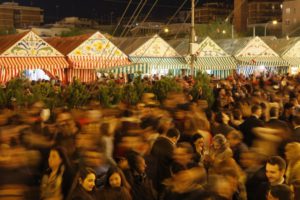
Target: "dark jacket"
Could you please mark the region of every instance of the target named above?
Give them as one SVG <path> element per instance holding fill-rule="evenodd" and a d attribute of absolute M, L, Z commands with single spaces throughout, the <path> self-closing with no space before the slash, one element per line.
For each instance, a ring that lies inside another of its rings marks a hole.
<path fill-rule="evenodd" d="M 300 142 L 300 127 L 298 127 L 294 129 L 292 135 L 292 141 L 296 142 Z"/>
<path fill-rule="evenodd" d="M 243 134 L 244 138 L 244 142 L 245 142 L 247 146 L 251 147 L 253 142 L 255 138 L 255 136 L 253 132 L 252 133 L 252 129 L 258 127 L 262 127 L 264 126 L 264 122 L 262 120 L 258 119 L 254 116 L 251 116 L 245 120 L 239 127 L 239 129 Z"/>
<path fill-rule="evenodd" d="M 120 188 L 103 188 L 97 192 L 97 199 L 102 200 L 132 200 L 131 196 L 129 192 L 126 188 L 122 187 L 118 187 Z"/>
<path fill-rule="evenodd" d="M 152 183 L 151 179 L 148 178 L 146 174 L 139 174 L 135 173 L 130 170 L 125 170 L 127 171 L 124 171 L 125 176 L 131 187 L 131 195 L 133 200 L 155 200 L 157 199 L 157 195 Z"/>
<path fill-rule="evenodd" d="M 89 192 L 85 191 L 81 186 L 78 186 L 75 190 L 72 195 L 71 200 L 94 200 L 98 199 L 96 197 L 96 193 L 95 191 Z"/>
<path fill-rule="evenodd" d="M 153 184 L 156 190 L 159 192 L 163 190 L 163 185 L 161 184 L 164 179 L 172 177 L 171 176 L 171 170 L 170 170 L 173 160 L 173 152 L 175 147 L 169 139 L 164 137 L 160 137 L 154 142 L 150 155 L 150 159 L 147 160 L 148 172 L 149 170 L 152 174 L 148 176 L 152 178 L 153 178 Z M 151 161 L 150 163 L 148 162 Z"/>

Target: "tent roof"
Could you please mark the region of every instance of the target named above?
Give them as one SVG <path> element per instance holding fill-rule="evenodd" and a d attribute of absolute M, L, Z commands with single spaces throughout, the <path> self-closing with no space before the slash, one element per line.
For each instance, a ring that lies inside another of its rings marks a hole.
<path fill-rule="evenodd" d="M 253 39 L 252 37 L 248 37 L 246 38 L 233 39 L 229 39 L 215 40 L 215 41 L 224 51 L 230 55 L 235 55 L 239 52 L 244 48 L 245 48 L 248 43 L 249 42 Z"/>
<path fill-rule="evenodd" d="M 288 40 L 284 38 L 275 40 L 264 40 L 269 46 L 281 56 L 283 55 L 289 50 L 296 45 L 297 42 L 300 41 L 300 37 L 293 37 Z"/>
<path fill-rule="evenodd" d="M 4 53 L 7 50 L 12 46 L 15 44 L 28 34 L 31 31 L 27 31 L 22 33 L 17 34 L 9 35 L 0 36 L 0 54 Z"/>
<path fill-rule="evenodd" d="M 181 38 L 177 39 L 169 40 L 167 41 L 180 55 L 184 56 L 189 54 L 189 39 L 187 38 Z"/>
<path fill-rule="evenodd" d="M 132 53 L 144 44 L 154 36 L 153 34 L 152 36 L 138 37 L 118 37 L 120 38 L 115 37 L 110 40 L 121 50 L 126 54 L 128 55 Z"/>
<path fill-rule="evenodd" d="M 81 36 L 63 37 L 57 37 L 49 38 L 45 40 L 47 42 L 59 51 L 65 55 L 67 55 L 70 53 L 79 46 L 93 35 L 96 33 L 87 33 L 89 34 L 79 35 Z"/>

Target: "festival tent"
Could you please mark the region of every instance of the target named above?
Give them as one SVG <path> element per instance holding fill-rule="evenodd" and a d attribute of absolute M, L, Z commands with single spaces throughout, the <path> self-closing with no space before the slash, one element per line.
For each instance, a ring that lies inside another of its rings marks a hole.
<path fill-rule="evenodd" d="M 187 69 L 189 68 L 184 58 L 178 53 L 176 51 L 173 47 L 169 45 L 166 41 L 156 34 L 156 35 L 149 37 L 141 37 L 119 38 L 115 39 L 117 45 L 128 55 L 130 60 L 135 63 L 144 63 L 146 66 L 145 70 L 141 73 L 148 74 L 168 74 L 170 73 L 174 75 L 180 74 L 183 69 Z"/>
<path fill-rule="evenodd" d="M 23 75 L 24 71 L 35 70 L 39 69 L 46 73 L 50 78 L 57 78 L 60 80 L 64 80 L 64 69 L 68 67 L 68 64 L 63 55 L 41 38 L 33 32 L 30 31 L 19 34 L 3 36 L 0 37 L 0 82 L 4 83 L 16 77 Z"/>
<path fill-rule="evenodd" d="M 126 55 L 109 40 L 109 39 L 99 32 L 94 33 L 71 37 L 61 37 L 49 38 L 47 41 L 66 56 L 70 66 L 67 73 L 68 81 L 72 82 L 74 78 L 75 78 L 83 82 L 91 82 L 97 80 L 97 71 L 107 71 L 112 69 L 118 66 L 126 66 L 130 65 L 130 62 L 127 55 Z"/>
<path fill-rule="evenodd" d="M 222 48 L 229 54 L 234 56 L 237 62 L 237 71 L 246 75 L 252 74 L 256 72 L 261 72 L 265 71 L 281 73 L 287 70 L 288 63 L 279 56 L 264 40 L 259 37 L 250 37 L 252 38 L 247 38 L 231 39 L 215 41 L 220 45 L 221 49 Z M 277 38 L 273 38 L 274 41 Z"/>
<path fill-rule="evenodd" d="M 287 38 L 289 39 L 284 38 L 273 41 L 267 41 L 267 42 L 271 48 L 272 47 L 289 65 L 290 69 L 290 74 L 291 72 L 293 74 L 298 73 L 300 65 L 300 37 L 294 37 L 292 38 Z"/>
<path fill-rule="evenodd" d="M 194 65 L 195 71 L 200 70 L 205 71 L 209 74 L 213 74 L 218 77 L 224 78 L 231 74 L 236 67 L 235 59 L 227 53 L 216 43 L 209 37 L 204 38 L 206 39 L 200 40 L 196 48 L 196 57 Z M 189 42 L 187 39 L 183 40 L 181 38 L 181 42 L 176 41 L 172 41 L 168 42 L 173 46 L 176 46 L 176 50 L 185 57 L 188 63 L 191 63 L 191 59 L 189 49 Z"/>

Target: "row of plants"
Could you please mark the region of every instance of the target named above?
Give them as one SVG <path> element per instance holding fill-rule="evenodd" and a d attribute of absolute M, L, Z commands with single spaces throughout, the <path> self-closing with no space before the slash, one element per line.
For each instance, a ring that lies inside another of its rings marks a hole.
<path fill-rule="evenodd" d="M 118 104 L 120 101 L 130 105 L 135 105 L 141 101 L 144 93 L 154 93 L 156 100 L 162 102 L 167 97 L 170 92 L 183 92 L 182 86 L 177 82 L 175 78 L 168 76 L 164 77 L 150 85 L 141 78 L 141 76 L 137 76 L 131 83 L 121 85 L 112 80 L 106 84 L 97 83 L 88 85 L 77 81 L 75 81 L 66 86 L 58 86 L 54 85 L 50 82 L 42 82 L 31 84 L 28 80 L 19 78 L 12 80 L 4 87 L 0 88 L 0 107 L 23 106 L 28 106 L 38 101 L 43 101 L 49 109 L 57 107 L 67 106 L 69 108 L 76 108 L 84 106 L 95 100 L 100 102 L 103 107 L 109 107 Z M 212 105 L 214 100 L 209 78 L 206 74 L 199 73 L 195 78 L 195 84 L 190 88 L 189 93 L 195 101 L 200 99 L 207 100 L 208 104 Z"/>

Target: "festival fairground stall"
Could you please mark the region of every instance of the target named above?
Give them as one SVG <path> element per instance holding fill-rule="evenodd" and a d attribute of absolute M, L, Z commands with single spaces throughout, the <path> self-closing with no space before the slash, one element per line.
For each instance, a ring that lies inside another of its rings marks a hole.
<path fill-rule="evenodd" d="M 64 81 L 65 77 L 64 74 L 64 70 L 69 66 L 63 55 L 41 38 L 33 32 L 31 31 L 19 34 L 3 36 L 0 37 L 0 82 L 4 83 L 16 77 L 24 76 L 32 80 L 36 80 L 43 79 L 49 80 L 51 78 L 60 79 L 58 80 Z"/>
<path fill-rule="evenodd" d="M 253 37 L 249 38 L 231 39 L 218 41 L 218 44 L 228 53 L 234 56 L 237 62 L 237 72 L 244 74 L 247 76 L 251 74 L 260 73 L 264 72 L 265 73 L 269 72 L 274 73 L 280 73 L 278 74 L 285 73 L 288 69 L 288 63 L 284 60 L 268 45 L 259 37 Z"/>
<path fill-rule="evenodd" d="M 97 71 L 109 71 L 117 67 L 128 66 L 131 64 L 127 56 L 100 32 L 98 32 L 91 34 L 87 34 L 73 37 L 53 38 L 46 40 L 66 56 L 70 66 L 67 73 L 68 81 L 72 82 L 75 78 L 83 82 L 91 82 L 97 80 Z"/>
<path fill-rule="evenodd" d="M 230 55 L 226 53 L 223 49 L 210 38 L 206 37 L 204 40 L 200 41 L 196 48 L 196 56 L 194 64 L 195 72 L 199 71 L 203 71 L 209 74 L 213 74 L 216 78 L 225 78 L 231 74 L 232 74 L 236 67 L 235 59 Z M 184 40 L 177 45 L 176 49 L 179 53 L 185 57 L 188 63 L 191 63 L 191 57 L 189 51 L 189 40 Z M 175 42 L 169 41 L 174 45 Z"/>
<path fill-rule="evenodd" d="M 147 71 L 142 71 L 143 74 L 149 74 L 168 75 L 166 74 L 178 75 L 182 73 L 182 70 L 185 70 L 189 68 L 185 60 L 181 55 L 177 53 L 175 49 L 159 36 L 155 35 L 151 37 L 140 37 L 120 38 L 116 38 L 115 41 L 116 45 L 121 49 L 128 55 L 130 60 L 134 63 L 138 64 L 142 63 L 147 66 L 142 67 Z"/>
<path fill-rule="evenodd" d="M 294 37 L 292 38 L 285 38 L 279 39 L 275 41 L 270 41 L 270 43 L 268 43 L 282 58 L 283 59 L 289 64 L 289 68 L 288 72 L 291 74 L 297 74 L 299 73 L 300 65 L 300 37 Z"/>

